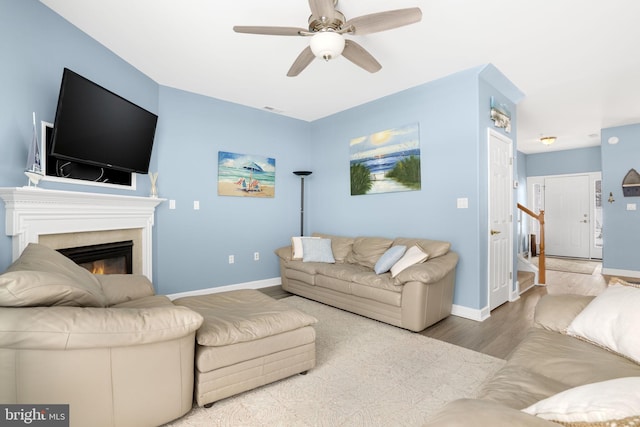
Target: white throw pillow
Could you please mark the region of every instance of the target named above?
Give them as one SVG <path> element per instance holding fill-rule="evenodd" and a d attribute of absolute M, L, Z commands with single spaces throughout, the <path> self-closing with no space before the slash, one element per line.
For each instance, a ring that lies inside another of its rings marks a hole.
<path fill-rule="evenodd" d="M 615 284 L 610 286 L 595 298 L 576 316 L 567 329 L 567 334 L 576 337 L 589 341 L 640 363 L 640 334 L 638 330 L 640 323 L 640 288 L 633 287 L 620 284 Z"/>
<path fill-rule="evenodd" d="M 312 239 L 310 238 L 316 239 L 320 237 L 310 237 L 296 236 L 291 238 L 292 244 L 292 259 L 295 260 L 302 260 L 303 258 L 303 251 L 302 240 L 305 239 Z"/>
<path fill-rule="evenodd" d="M 391 275 L 394 279 L 401 271 L 415 264 L 423 262 L 427 260 L 428 254 L 424 253 L 421 248 L 416 245 L 414 245 L 406 251 L 404 255 L 391 268 Z"/>
<path fill-rule="evenodd" d="M 527 413 L 550 421 L 567 422 L 601 422 L 621 420 L 634 416 L 638 418 L 637 422 L 640 423 L 640 382 L 640 377 L 625 377 L 576 387 L 557 394 L 536 403 L 522 410 Z"/>

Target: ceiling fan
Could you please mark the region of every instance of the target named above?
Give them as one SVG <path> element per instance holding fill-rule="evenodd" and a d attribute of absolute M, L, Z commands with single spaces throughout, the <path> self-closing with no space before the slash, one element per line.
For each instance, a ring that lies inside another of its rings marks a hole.
<path fill-rule="evenodd" d="M 308 29 L 293 27 L 263 26 L 233 26 L 234 32 L 267 35 L 294 36 L 311 37 L 309 46 L 302 51 L 288 71 L 287 76 L 292 77 L 297 76 L 317 57 L 327 61 L 342 55 L 355 64 L 372 73 L 379 71 L 382 67 L 376 59 L 360 45 L 352 40 L 344 38 L 343 34 L 358 35 L 369 34 L 384 31 L 419 22 L 423 16 L 419 7 L 393 10 L 365 15 L 348 20 L 336 7 L 338 0 L 309 0 L 311 15 L 308 20 Z"/>

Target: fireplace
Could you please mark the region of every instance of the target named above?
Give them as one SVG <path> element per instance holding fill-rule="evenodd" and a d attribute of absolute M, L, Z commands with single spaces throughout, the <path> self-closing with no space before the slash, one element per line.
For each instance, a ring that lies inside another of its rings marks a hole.
<path fill-rule="evenodd" d="M 58 251 L 89 271 L 95 274 L 132 274 L 132 268 L 133 240 L 99 244 L 84 246 L 58 249 Z"/>
<path fill-rule="evenodd" d="M 6 209 L 6 234 L 12 238 L 12 259 L 16 260 L 29 243 L 39 243 L 56 249 L 133 240 L 133 274 L 143 274 L 152 281 L 152 234 L 155 207 L 165 200 L 156 198 L 42 189 L 30 187 L 0 188 L 0 198 L 4 201 Z"/>

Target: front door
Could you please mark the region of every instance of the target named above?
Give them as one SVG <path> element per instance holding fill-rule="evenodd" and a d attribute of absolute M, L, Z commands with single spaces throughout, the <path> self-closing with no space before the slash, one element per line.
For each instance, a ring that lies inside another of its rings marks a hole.
<path fill-rule="evenodd" d="M 574 175 L 576 176 L 555 177 L 545 178 L 545 235 L 546 239 L 545 254 L 553 256 L 560 256 L 582 258 L 590 258 L 590 206 L 589 175 Z"/>
<path fill-rule="evenodd" d="M 512 239 L 512 215 L 513 211 L 512 196 L 512 181 L 513 177 L 512 154 L 512 141 L 496 132 L 489 130 L 489 137 L 489 224 L 489 257 L 488 261 L 489 285 L 489 305 L 491 310 L 508 301 L 511 287 L 513 266 L 512 255 L 513 248 Z"/>

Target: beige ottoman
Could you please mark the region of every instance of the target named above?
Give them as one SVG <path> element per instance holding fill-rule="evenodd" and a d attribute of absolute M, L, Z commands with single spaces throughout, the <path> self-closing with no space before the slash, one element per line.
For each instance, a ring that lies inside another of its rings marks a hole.
<path fill-rule="evenodd" d="M 315 366 L 315 331 L 311 325 L 317 322 L 315 318 L 289 306 L 285 302 L 276 300 L 256 290 L 239 290 L 177 299 L 174 304 L 187 307 L 201 314 L 205 321 L 196 334 L 195 369 L 195 400 L 199 406 L 209 406 L 215 401 L 300 373 L 304 373 Z"/>

